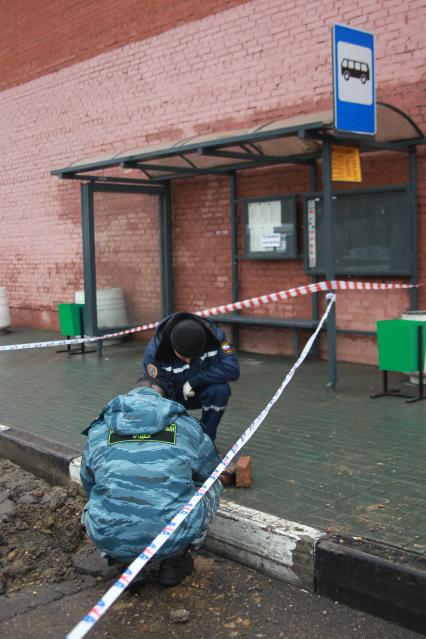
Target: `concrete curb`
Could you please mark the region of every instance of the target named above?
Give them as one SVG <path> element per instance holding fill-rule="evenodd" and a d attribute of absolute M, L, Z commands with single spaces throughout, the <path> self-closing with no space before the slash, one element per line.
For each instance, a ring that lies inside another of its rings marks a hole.
<path fill-rule="evenodd" d="M 424 634 L 426 626 L 426 558 L 400 548 L 357 537 L 329 535 L 320 530 L 276 517 L 224 500 L 210 529 L 205 545 L 207 549 L 297 586 L 394 622 Z M 0 425 L 0 457 L 6 457 L 26 470 L 53 483 L 64 485 L 80 484 L 79 473 L 81 451 L 56 444 L 16 429 Z"/>
<path fill-rule="evenodd" d="M 6 457 L 21 467 L 39 477 L 46 479 L 49 483 L 63 485 L 68 484 L 70 480 L 69 467 L 72 460 L 82 454 L 79 450 L 52 442 L 48 440 L 15 428 L 0 425 L 0 457 Z"/>
<path fill-rule="evenodd" d="M 334 535 L 319 541 L 315 554 L 315 578 L 317 594 L 326 596 L 340 602 L 391 621 L 422 634 L 426 634 L 426 558 L 413 552 L 409 552 L 397 547 L 363 538 Z"/>
<path fill-rule="evenodd" d="M 222 499 L 220 507 L 212 524 L 205 545 L 207 549 L 267 574 L 311 591 L 315 592 L 314 573 L 314 563 L 315 547 L 318 541 L 324 536 L 323 532 L 305 525 L 275 517 Z"/>

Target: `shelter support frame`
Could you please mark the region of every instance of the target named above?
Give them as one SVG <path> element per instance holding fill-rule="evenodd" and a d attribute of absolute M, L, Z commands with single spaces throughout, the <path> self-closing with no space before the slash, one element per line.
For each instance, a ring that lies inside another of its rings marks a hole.
<path fill-rule="evenodd" d="M 172 256 L 171 247 L 171 220 L 170 185 L 156 187 L 142 183 L 109 183 L 93 181 L 80 184 L 82 223 L 84 283 L 86 314 L 86 326 L 87 334 L 94 336 L 111 332 L 110 329 L 99 329 L 97 321 L 96 276 L 95 227 L 94 194 L 98 192 L 109 193 L 126 193 L 155 195 L 159 197 L 159 206 L 158 210 L 160 233 L 160 256 L 162 311 L 164 316 L 172 313 L 173 300 Z M 124 326 L 115 328 L 121 330 L 130 327 Z"/>
<path fill-rule="evenodd" d="M 172 227 L 172 180 L 211 175 L 228 177 L 230 189 L 231 259 L 231 286 L 232 302 L 239 299 L 238 215 L 238 173 L 243 170 L 285 165 L 306 165 L 310 170 L 310 188 L 318 193 L 318 162 L 322 161 L 322 192 L 324 211 L 325 278 L 335 280 L 335 261 L 333 237 L 333 187 L 331 169 L 331 145 L 356 146 L 362 152 L 378 152 L 389 151 L 407 154 L 408 158 L 411 200 L 413 263 L 410 280 L 413 285 L 418 283 L 417 165 L 416 154 L 417 145 L 426 144 L 426 137 L 409 116 L 391 105 L 378 102 L 378 135 L 374 138 L 342 133 L 335 130 L 333 111 L 296 116 L 285 120 L 265 123 L 243 131 L 226 131 L 221 134 L 191 137 L 174 143 L 105 155 L 96 159 L 90 158 L 50 172 L 63 179 L 80 180 L 81 186 L 84 278 L 88 333 L 94 335 L 101 334 L 97 326 L 94 209 L 93 195 L 96 191 L 152 193 L 159 196 L 160 245 L 162 297 L 162 309 L 164 317 L 173 312 Z M 327 325 L 328 375 L 327 386 L 334 390 L 337 380 L 336 347 L 336 333 L 374 335 L 373 332 L 337 328 L 335 311 L 333 307 Z M 105 171 L 111 168 L 139 170 L 144 177 L 140 179 L 127 175 L 105 175 Z M 312 296 L 311 319 L 299 321 L 315 323 L 319 321 L 319 293 Z M 234 343 L 238 345 L 238 317 L 248 325 L 248 317 L 234 314 L 232 330 Z M 410 292 L 410 309 L 415 310 L 418 304 L 418 291 L 414 287 Z M 277 318 L 277 326 L 285 326 L 285 318 Z M 277 151 L 277 144 L 283 144 L 281 155 Z M 312 275 L 313 281 L 318 280 L 320 276 Z"/>

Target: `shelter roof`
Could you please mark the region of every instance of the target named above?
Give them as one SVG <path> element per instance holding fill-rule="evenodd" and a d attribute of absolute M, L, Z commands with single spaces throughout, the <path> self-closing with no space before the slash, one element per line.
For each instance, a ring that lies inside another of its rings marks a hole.
<path fill-rule="evenodd" d="M 321 145 L 326 138 L 335 143 L 355 144 L 365 151 L 389 149 L 399 151 L 407 151 L 411 146 L 426 143 L 423 132 L 407 114 L 386 103 L 377 103 L 377 134 L 373 137 L 345 135 L 335 129 L 333 111 L 315 112 L 267 122 L 249 128 L 208 133 L 173 141 L 84 157 L 62 168 L 53 170 L 51 174 L 66 178 L 88 179 L 87 173 L 115 167 L 141 170 L 149 180 L 154 181 L 205 174 L 227 174 L 231 171 L 283 163 L 309 163 L 321 156 Z"/>

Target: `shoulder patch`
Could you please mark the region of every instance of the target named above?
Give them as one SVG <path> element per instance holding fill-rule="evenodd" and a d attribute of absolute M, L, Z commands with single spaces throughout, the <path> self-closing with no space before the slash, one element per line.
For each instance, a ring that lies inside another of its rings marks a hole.
<path fill-rule="evenodd" d="M 221 348 L 224 353 L 229 355 L 233 353 L 233 349 L 231 345 L 228 341 L 223 341 L 221 345 Z"/>
<path fill-rule="evenodd" d="M 149 434 L 144 433 L 140 434 L 126 435 L 119 435 L 110 430 L 108 434 L 108 445 L 110 445 L 122 442 L 129 442 L 138 443 L 152 441 L 176 445 L 176 424 L 172 423 L 167 426 L 161 431 L 157 433 Z"/>
<path fill-rule="evenodd" d="M 148 364 L 147 367 L 147 372 L 148 376 L 155 378 L 157 377 L 158 373 L 158 368 L 153 364 Z"/>

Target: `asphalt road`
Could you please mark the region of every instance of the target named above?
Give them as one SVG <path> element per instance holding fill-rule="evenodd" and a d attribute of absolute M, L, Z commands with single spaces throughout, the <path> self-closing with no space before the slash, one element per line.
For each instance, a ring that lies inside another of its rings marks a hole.
<path fill-rule="evenodd" d="M 160 588 L 153 575 L 134 593 L 125 592 L 87 635 L 92 638 L 125 639 L 131 638 L 144 639 L 256 639 L 345 639 L 353 637 L 360 639 L 414 639 L 422 636 L 408 630 L 269 578 L 232 562 L 200 554 L 196 559 L 196 572 L 177 587 L 169 589 Z M 100 598 L 112 582 L 94 584 L 79 593 L 63 597 L 51 603 L 36 606 L 27 612 L 0 622 L 0 636 L 9 639 L 57 639 L 65 636 L 81 618 Z"/>

